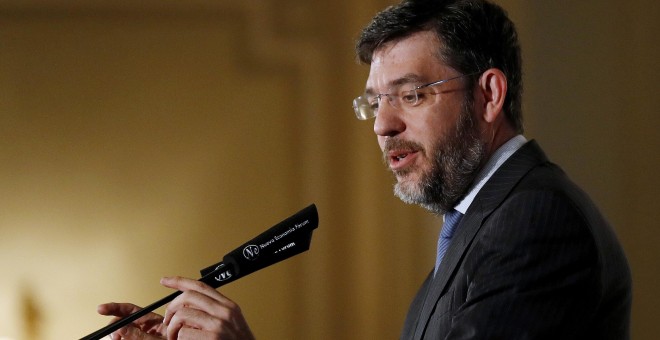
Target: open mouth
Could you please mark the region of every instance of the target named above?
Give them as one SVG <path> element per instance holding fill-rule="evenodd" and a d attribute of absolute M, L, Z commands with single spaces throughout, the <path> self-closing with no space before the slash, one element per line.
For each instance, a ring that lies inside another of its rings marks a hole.
<path fill-rule="evenodd" d="M 414 165 L 418 162 L 416 159 L 424 154 L 423 148 L 420 144 L 410 141 L 394 138 L 387 138 L 383 147 L 383 159 L 389 166 L 390 170 L 397 174 L 397 175 L 405 173 L 413 169 Z"/>
<path fill-rule="evenodd" d="M 390 160 L 389 165 L 392 170 L 399 170 L 405 167 L 412 165 L 417 155 L 417 151 L 408 150 L 402 151 L 404 150 L 394 151 L 390 152 L 389 158 Z"/>

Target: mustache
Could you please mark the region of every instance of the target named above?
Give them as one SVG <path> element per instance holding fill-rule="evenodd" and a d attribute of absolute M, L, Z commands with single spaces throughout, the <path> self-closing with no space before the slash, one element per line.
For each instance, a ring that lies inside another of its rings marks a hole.
<path fill-rule="evenodd" d="M 388 153 L 394 150 L 407 150 L 420 152 L 423 154 L 425 153 L 425 149 L 421 144 L 411 141 L 398 138 L 388 138 L 385 142 L 382 154 L 383 163 L 387 164 L 389 159 Z"/>

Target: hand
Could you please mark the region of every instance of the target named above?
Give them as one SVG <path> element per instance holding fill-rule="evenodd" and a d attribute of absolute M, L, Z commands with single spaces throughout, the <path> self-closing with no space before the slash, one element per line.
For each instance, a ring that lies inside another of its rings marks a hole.
<path fill-rule="evenodd" d="M 190 339 L 201 340 L 254 340 L 254 337 L 238 305 L 221 294 L 211 287 L 199 281 L 178 277 L 172 278 L 163 278 L 160 284 L 183 292 L 168 305 L 165 317 L 154 313 L 150 313 L 140 318 L 129 325 L 115 332 L 111 336 L 113 340 L 125 339 L 130 340 L 186 340 Z M 142 309 L 136 305 L 128 303 L 108 303 L 99 305 L 98 312 L 103 315 L 115 316 L 111 323 Z"/>
<path fill-rule="evenodd" d="M 163 321 L 167 328 L 167 339 L 172 340 L 204 339 L 213 340 L 254 340 L 254 337 L 238 305 L 211 287 L 199 281 L 178 277 L 162 278 L 161 285 L 184 292 L 169 304 Z"/>
<path fill-rule="evenodd" d="M 126 339 L 159 340 L 165 339 L 166 327 L 163 323 L 163 317 L 154 313 L 150 313 L 135 321 L 130 325 L 124 327 L 112 333 L 111 338 L 114 340 Z M 141 308 L 133 304 L 127 303 L 107 303 L 98 306 L 98 313 L 103 315 L 114 316 L 116 317 L 110 322 L 113 323 L 124 317 L 129 315 L 141 309 Z"/>

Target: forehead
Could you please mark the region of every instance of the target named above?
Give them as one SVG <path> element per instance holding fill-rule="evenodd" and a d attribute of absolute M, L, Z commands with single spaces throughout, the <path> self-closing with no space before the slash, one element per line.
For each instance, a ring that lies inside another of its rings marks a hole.
<path fill-rule="evenodd" d="M 366 87 L 368 92 L 382 92 L 395 86 L 407 83 L 416 83 L 436 80 L 447 74 L 449 69 L 440 59 L 441 43 L 434 33 L 427 31 L 422 31 L 405 38 L 385 44 L 374 52 Z"/>

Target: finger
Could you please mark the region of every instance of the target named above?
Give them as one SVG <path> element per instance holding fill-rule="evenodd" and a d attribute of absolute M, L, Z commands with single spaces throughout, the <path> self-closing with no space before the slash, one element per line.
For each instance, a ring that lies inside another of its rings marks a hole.
<path fill-rule="evenodd" d="M 198 329 L 190 328 L 182 328 L 178 334 L 178 340 L 213 340 L 217 339 L 217 335 L 210 332 Z M 238 339 L 240 338 L 224 336 L 223 335 L 222 339 Z"/>
<path fill-rule="evenodd" d="M 208 285 L 200 281 L 181 277 L 163 277 L 160 282 L 163 286 L 181 291 L 195 291 L 203 294 L 220 301 L 226 300 L 226 298 L 216 290 Z"/>
<path fill-rule="evenodd" d="M 120 339 L 141 340 L 162 340 L 163 338 L 148 333 L 143 331 L 136 327 L 130 325 L 125 327 L 124 327 L 114 333 L 113 334 L 113 339 Z"/>
<path fill-rule="evenodd" d="M 215 340 L 219 339 L 226 340 L 253 340 L 255 339 L 246 323 L 240 324 L 234 324 L 225 322 L 221 320 L 216 320 L 212 322 L 217 326 L 211 326 L 207 324 L 208 328 L 200 327 L 191 327 L 186 323 L 182 327 L 178 328 L 177 336 L 177 340 Z M 185 320 L 190 320 L 193 315 L 189 315 Z"/>
<path fill-rule="evenodd" d="M 179 309 L 183 307 L 191 307 L 203 310 L 218 317 L 226 317 L 232 311 L 238 309 L 238 306 L 232 301 L 211 287 L 202 282 L 180 277 L 167 277 L 160 280 L 162 284 L 167 287 L 179 290 L 185 292 L 178 297 L 168 306 L 167 311 L 164 317 L 164 323 L 169 324 L 171 317 Z"/>
<path fill-rule="evenodd" d="M 167 339 L 170 340 L 177 340 L 180 329 L 185 325 L 185 321 L 184 319 L 180 317 L 176 317 L 174 313 L 172 315 L 169 321 L 168 320 L 166 315 L 166 319 L 167 323 Z"/>
<path fill-rule="evenodd" d="M 98 306 L 97 311 L 103 315 L 115 316 L 110 322 L 110 324 L 114 323 L 142 309 L 143 308 L 130 303 L 106 303 Z M 154 313 L 149 313 L 146 315 L 141 317 L 132 323 L 144 330 L 157 329 L 162 323 L 163 317 Z"/>
<path fill-rule="evenodd" d="M 240 308 L 236 303 L 229 299 L 225 298 L 221 301 L 213 299 L 203 294 L 193 291 L 187 291 L 182 294 L 169 305 L 166 311 L 164 323 L 169 324 L 171 317 L 181 310 L 185 308 L 197 309 L 207 314 L 212 317 L 219 319 L 225 322 L 233 323 L 238 321 L 243 320 L 242 312 Z"/>
<path fill-rule="evenodd" d="M 174 315 L 172 321 L 168 327 L 168 339 L 242 339 L 236 336 L 236 330 L 234 325 L 212 317 L 208 314 L 198 310 L 189 308 L 184 308 Z"/>
<path fill-rule="evenodd" d="M 185 328 L 201 329 L 206 331 L 215 332 L 214 334 L 221 334 L 221 331 L 226 330 L 230 330 L 233 326 L 220 319 L 214 317 L 203 311 L 191 308 L 183 308 L 174 315 L 168 327 L 168 335 L 179 334 L 180 329 Z"/>
<path fill-rule="evenodd" d="M 186 291 L 170 303 L 167 308 L 164 321 L 167 324 L 169 324 L 171 317 L 178 311 L 183 308 L 192 308 L 200 310 L 219 318 L 226 318 L 234 310 L 239 308 L 235 303 L 228 299 L 221 302 L 201 293 L 194 291 Z"/>
<path fill-rule="evenodd" d="M 174 338 L 178 335 L 180 340 L 183 329 L 199 329 L 212 334 L 216 334 L 216 339 L 254 339 L 254 338 L 239 308 L 237 306 L 232 310 L 222 307 L 224 313 L 215 313 L 224 315 L 218 317 L 198 309 L 187 307 L 182 307 L 172 314 L 167 329 L 169 339 Z M 216 307 L 215 312 L 219 312 Z"/>
<path fill-rule="evenodd" d="M 125 316 L 133 313 L 142 308 L 130 303 L 117 303 L 111 302 L 113 303 L 108 303 L 102 304 L 97 307 L 97 312 L 102 315 L 113 316 Z"/>

